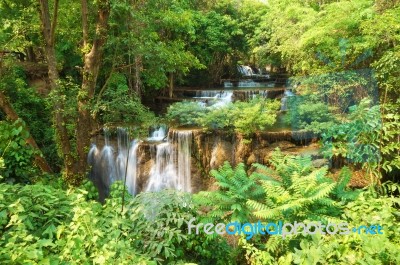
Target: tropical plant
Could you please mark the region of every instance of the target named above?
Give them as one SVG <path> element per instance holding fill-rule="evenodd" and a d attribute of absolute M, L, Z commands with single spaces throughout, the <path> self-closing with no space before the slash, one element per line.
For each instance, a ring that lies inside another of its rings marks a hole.
<path fill-rule="evenodd" d="M 173 104 L 169 106 L 167 111 L 166 118 L 172 125 L 187 126 L 194 126 L 198 125 L 198 119 L 206 114 L 209 110 L 200 105 L 198 102 L 190 102 L 185 101 L 179 102 Z"/>
<path fill-rule="evenodd" d="M 200 126 L 207 130 L 223 129 L 230 132 L 236 132 L 248 137 L 253 133 L 267 128 L 275 123 L 277 115 L 277 111 L 280 103 L 277 101 L 273 101 L 260 98 L 256 98 L 246 102 L 241 102 L 239 101 L 221 106 L 202 107 L 198 102 L 181 102 L 173 104 L 169 107 L 166 117 L 171 123 L 186 126 Z"/>
<path fill-rule="evenodd" d="M 261 220 L 272 221 L 284 220 L 289 222 L 309 220 L 325 222 L 335 220 L 340 217 L 342 200 L 354 199 L 357 193 L 350 191 L 345 192 L 345 188 L 350 179 L 351 173 L 347 168 L 344 168 L 338 182 L 327 177 L 327 168 L 314 169 L 312 165 L 312 161 L 310 156 L 283 156 L 278 149 L 273 155 L 271 161 L 272 169 L 263 165 L 255 164 L 253 165 L 268 179 L 260 181 L 265 193 L 265 199 L 263 202 L 252 200 L 248 200 L 247 205 L 253 210 L 253 215 Z"/>
<path fill-rule="evenodd" d="M 142 104 L 137 94 L 129 89 L 126 78 L 123 74 L 117 73 L 113 73 L 109 78 L 109 80 L 104 89 L 99 95 L 93 111 L 93 115 L 97 116 L 103 124 L 130 124 L 133 126 L 141 126 L 147 129 L 151 124 L 157 123 L 156 120 L 155 114 Z"/>
<path fill-rule="evenodd" d="M 154 259 L 164 263 L 182 260 L 182 261 L 199 262 L 199 264 L 226 264 L 229 259 L 229 248 L 226 242 L 223 238 L 207 238 L 206 235 L 188 234 L 188 228 L 187 223 L 193 218 L 197 219 L 196 208 L 189 193 L 178 192 L 170 190 L 167 190 L 154 193 L 147 192 L 139 194 L 127 206 L 127 213 L 138 234 L 138 238 L 136 247 Z"/>
<path fill-rule="evenodd" d="M 22 120 L 18 120 L 10 124 L 8 121 L 0 121 L 0 156 L 2 157 L 5 167 L 0 168 L 0 174 L 7 180 L 14 182 L 31 182 L 35 176 L 39 173 L 38 169 L 33 165 L 33 160 L 35 152 L 31 146 L 27 144 L 26 140 L 29 136 L 28 132 L 24 130 L 25 124 Z"/>
<path fill-rule="evenodd" d="M 248 177 L 245 166 L 242 162 L 234 168 L 226 161 L 218 170 L 211 170 L 210 175 L 214 177 L 219 188 L 217 191 L 203 191 L 198 193 L 194 198 L 199 205 L 211 208 L 204 221 L 217 221 L 221 220 L 238 221 L 242 222 L 251 220 L 251 210 L 247 207 L 246 202 L 249 200 L 259 200 L 263 198 L 265 194 L 265 192 L 260 185 L 260 180 L 264 178 L 258 174 L 254 173 L 249 176 Z"/>
<path fill-rule="evenodd" d="M 363 99 L 359 105 L 350 107 L 350 113 L 342 123 L 331 127 L 322 133 L 323 153 L 326 157 L 331 158 L 335 156 L 341 156 L 347 159 L 353 163 L 361 165 L 367 169 L 371 177 L 371 181 L 375 181 L 381 179 L 377 174 L 376 168 L 382 158 L 380 152 L 380 147 L 382 124 L 380 109 L 379 105 L 371 106 L 369 100 Z"/>
<path fill-rule="evenodd" d="M 150 260 L 133 248 L 132 234 L 126 234 L 132 227 L 128 218 L 122 218 L 117 208 L 107 208 L 94 201 L 86 201 L 85 196 L 87 192 L 79 189 L 66 191 L 47 185 L 39 184 L 22 186 L 16 185 L 0 184 L 0 228 L 2 232 L 0 239 L 0 258 L 2 262 L 15 264 L 22 263 L 29 263 L 34 264 L 42 262 L 54 263 L 83 264 L 91 263 L 98 264 L 149 264 Z"/>
<path fill-rule="evenodd" d="M 91 195 L 87 191 L 80 189 L 66 191 L 49 185 L 39 184 L 22 186 L 18 185 L 0 184 L 0 256 L 1 262 L 12 263 L 38 263 L 42 262 L 74 264 L 152 264 L 179 261 L 195 262 L 199 264 L 229 264 L 229 247 L 224 238 L 207 238 L 203 235 L 188 235 L 187 221 L 196 217 L 196 210 L 191 200 L 190 194 L 171 191 L 164 191 L 157 193 L 143 193 L 133 199 L 129 194 L 125 194 L 124 206 L 122 196 L 125 189 L 121 183 L 117 182 L 113 185 L 110 198 L 102 205 L 90 199 Z M 88 188 L 93 185 L 84 185 Z"/>
<path fill-rule="evenodd" d="M 276 122 L 277 112 L 280 106 L 280 101 L 275 101 L 267 100 L 259 98 L 255 98 L 247 102 L 242 102 L 238 101 L 234 103 L 232 110 L 230 114 L 233 120 L 233 124 L 235 131 L 240 133 L 247 137 L 252 133 L 262 130 L 265 130 L 267 127 L 272 125 Z"/>
<path fill-rule="evenodd" d="M 295 264 L 302 264 L 306 263 L 311 264 L 325 263 L 336 264 L 397 264 L 400 260 L 400 255 L 397 247 L 400 242 L 400 229 L 396 224 L 399 220 L 399 210 L 394 206 L 400 202 L 399 198 L 391 197 L 377 197 L 373 194 L 366 192 L 360 195 L 358 199 L 345 206 L 344 213 L 344 219 L 349 223 L 350 227 L 358 227 L 362 225 L 368 226 L 373 225 L 381 225 L 383 229 L 382 234 L 368 235 L 363 232 L 340 236 L 328 236 L 314 235 L 309 240 L 305 240 L 300 243 L 300 247 L 294 251 L 291 255 Z"/>

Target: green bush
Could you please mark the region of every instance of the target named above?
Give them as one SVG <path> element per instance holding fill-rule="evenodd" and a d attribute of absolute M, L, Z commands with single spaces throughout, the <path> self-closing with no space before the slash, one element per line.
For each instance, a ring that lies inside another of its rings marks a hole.
<path fill-rule="evenodd" d="M 343 236 L 324 236 L 316 235 L 302 241 L 299 248 L 294 251 L 291 255 L 295 264 L 364 264 L 399 264 L 400 260 L 400 252 L 397 250 L 400 243 L 400 229 L 398 225 L 399 219 L 399 210 L 394 206 L 400 202 L 399 198 L 389 197 L 377 197 L 369 192 L 365 192 L 359 196 L 357 200 L 348 204 L 344 211 L 344 219 L 352 226 L 379 224 L 383 225 L 383 234 L 375 235 L 369 235 L 354 233 Z"/>
<path fill-rule="evenodd" d="M 102 124 L 119 125 L 119 124 L 130 125 L 137 128 L 138 136 L 143 135 L 147 136 L 149 127 L 158 123 L 155 114 L 142 104 L 140 98 L 136 93 L 129 90 L 128 84 L 125 75 L 118 73 L 113 73 L 108 82 L 103 93 L 99 95 L 93 107 L 92 112 L 94 116 L 98 117 Z"/>
<path fill-rule="evenodd" d="M 246 137 L 255 132 L 260 130 L 264 130 L 275 123 L 278 109 L 279 109 L 279 102 L 257 98 L 251 100 L 248 102 L 240 102 L 230 103 L 223 106 L 216 107 L 212 106 L 208 107 L 204 107 L 196 102 L 181 102 L 173 104 L 169 107 L 166 116 L 167 120 L 174 125 L 183 126 L 201 126 L 207 130 L 222 129 L 231 132 L 237 132 L 244 135 Z"/>
<path fill-rule="evenodd" d="M 274 101 L 258 98 L 245 102 L 238 101 L 232 104 L 228 104 L 222 107 L 216 108 L 211 107 L 210 112 L 202 116 L 198 120 L 199 124 L 207 129 L 230 129 L 242 134 L 246 137 L 257 131 L 264 130 L 275 123 L 278 109 L 280 105 L 278 101 Z"/>
<path fill-rule="evenodd" d="M 60 264 L 149 264 L 149 259 L 133 247 L 133 234 L 128 234 L 132 229 L 132 224 L 128 218 L 121 218 L 120 208 L 105 207 L 94 201 L 87 201 L 85 197 L 87 192 L 79 189 L 66 191 L 60 190 L 47 185 L 40 184 L 23 186 L 17 185 L 0 184 L 0 229 L 2 233 L 0 239 L 0 261 L 9 264 L 35 264 L 39 263 Z"/>
<path fill-rule="evenodd" d="M 193 218 L 198 219 L 197 213 L 197 209 L 193 203 L 191 194 L 169 190 L 165 190 L 160 192 L 152 193 L 144 192 L 135 197 L 127 206 L 130 218 L 135 228 L 138 238 L 137 248 L 156 260 L 165 263 L 171 263 L 179 261 L 195 262 L 199 264 L 229 264 L 229 248 L 224 238 L 209 238 L 204 235 L 188 234 L 187 222 Z"/>
<path fill-rule="evenodd" d="M 289 98 L 288 99 L 289 111 L 286 119 L 291 126 L 295 130 L 299 130 L 304 129 L 312 131 L 316 133 L 320 133 L 334 125 L 338 123 L 334 108 L 329 106 L 315 97 L 311 96 L 298 96 Z"/>
<path fill-rule="evenodd" d="M 355 200 L 357 193 L 347 189 L 346 186 L 350 179 L 351 173 L 347 168 L 343 168 L 342 174 L 337 182 L 327 176 L 327 166 L 316 170 L 312 165 L 312 161 L 310 156 L 298 156 L 284 155 L 278 150 L 273 153 L 271 160 L 271 168 L 258 164 L 253 165 L 268 179 L 260 181 L 266 195 L 264 202 L 249 200 L 247 203 L 253 211 L 252 213 L 261 220 L 270 221 L 274 221 L 282 220 L 290 222 L 307 220 L 320 221 L 324 223 L 339 220 L 342 210 L 342 205 L 348 201 Z"/>
<path fill-rule="evenodd" d="M 43 154 L 46 160 L 54 170 L 62 164 L 59 156 L 57 154 L 57 149 L 54 137 L 54 129 L 52 125 L 52 114 L 47 101 L 44 96 L 38 93 L 37 89 L 28 86 L 25 74 L 22 68 L 16 67 L 3 68 L 3 73 L 0 77 L 0 90 L 4 91 L 8 97 L 14 109 L 22 120 L 26 123 L 30 133 L 37 143 Z M 2 114 L 0 111 L 0 121 L 2 118 Z"/>
<path fill-rule="evenodd" d="M 7 264 L 36 264 L 40 263 L 61 264 L 172 264 L 180 262 L 195 262 L 199 264 L 229 264 L 229 248 L 225 240 L 221 238 L 207 238 L 202 235 L 188 235 L 187 221 L 196 216 L 196 209 L 191 201 L 191 194 L 169 191 L 164 191 L 157 193 L 142 193 L 134 198 L 125 192 L 124 208 L 122 205 L 122 193 L 125 189 L 119 181 L 112 186 L 111 197 L 102 205 L 88 198 L 92 197 L 88 191 L 81 189 L 76 189 L 67 191 L 47 185 L 39 184 L 22 186 L 18 185 L 0 184 L 0 254 L 0 260 Z M 85 188 L 91 189 L 91 185 L 87 184 Z"/>
<path fill-rule="evenodd" d="M 199 126 L 198 119 L 205 115 L 209 112 L 209 109 L 202 106 L 197 102 L 189 101 L 185 101 L 179 102 L 173 104 L 169 106 L 167 111 L 166 118 L 171 125 L 184 126 Z"/>
<path fill-rule="evenodd" d="M 30 182 L 39 174 L 39 170 L 33 165 L 33 159 L 35 154 L 35 150 L 31 146 L 26 143 L 26 139 L 29 137 L 29 133 L 24 128 L 25 124 L 22 120 L 18 120 L 10 124 L 8 121 L 0 121 L 0 155 L 3 159 L 4 167 L 0 169 L 0 174 L 7 180 L 13 182 Z"/>
<path fill-rule="evenodd" d="M 194 197 L 197 204 L 201 206 L 206 206 L 212 208 L 203 219 L 204 222 L 233 221 L 247 222 L 251 220 L 251 209 L 245 204 L 249 200 L 260 200 L 265 197 L 265 192 L 261 186 L 260 181 L 267 178 L 255 172 L 249 176 L 247 174 L 246 169 L 243 163 L 239 164 L 234 168 L 227 162 L 217 170 L 212 170 L 210 175 L 214 177 L 219 188 L 217 191 L 204 191 L 200 192 Z"/>

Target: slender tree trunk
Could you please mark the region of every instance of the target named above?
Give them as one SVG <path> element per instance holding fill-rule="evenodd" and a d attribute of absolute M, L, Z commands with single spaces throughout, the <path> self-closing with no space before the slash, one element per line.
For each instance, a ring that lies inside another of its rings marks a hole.
<path fill-rule="evenodd" d="M 169 75 L 169 97 L 171 98 L 173 97 L 174 81 L 174 76 L 172 72 Z"/>
<path fill-rule="evenodd" d="M 85 49 L 88 42 L 88 33 L 89 29 L 88 22 L 88 7 L 87 0 L 81 0 L 81 4 L 82 8 L 81 12 L 82 14 L 82 25 L 83 41 L 83 45 Z"/>
<path fill-rule="evenodd" d="M 141 75 L 140 77 L 142 66 L 142 59 L 139 55 L 135 57 L 135 83 L 134 87 L 136 92 L 139 97 L 141 97 L 141 89 L 142 85 L 141 80 Z"/>
<path fill-rule="evenodd" d="M 59 77 L 55 52 L 55 31 L 58 9 L 58 0 L 55 0 L 53 18 L 53 22 L 50 21 L 50 16 L 48 0 L 38 0 L 40 7 L 40 15 L 42 32 L 45 42 L 45 53 L 47 61 L 50 90 L 54 91 L 56 98 L 53 105 L 54 117 L 57 135 L 59 139 L 59 143 L 61 146 L 62 153 L 64 160 L 64 166 L 67 179 L 71 179 L 74 172 L 73 168 L 74 166 L 74 160 L 71 151 L 71 147 L 63 115 L 64 106 L 62 99 L 63 94 L 58 85 Z"/>
<path fill-rule="evenodd" d="M 78 112 L 77 135 L 77 143 L 78 163 L 79 167 L 78 172 L 81 176 L 85 174 L 87 166 L 87 154 L 90 143 L 91 131 L 94 126 L 94 122 L 90 114 L 90 103 L 94 97 L 96 84 L 102 57 L 102 50 L 106 41 L 107 37 L 108 21 L 110 9 L 109 2 L 106 0 L 98 0 L 98 14 L 96 26 L 96 32 L 90 52 L 84 55 L 84 62 L 82 86 L 78 98 Z M 87 9 L 86 0 L 82 0 L 82 14 L 88 14 Z M 83 20 L 83 28 L 84 39 L 88 31 L 87 21 Z"/>
<path fill-rule="evenodd" d="M 29 136 L 26 140 L 27 143 L 34 149 L 39 152 L 39 154 L 35 156 L 35 162 L 38 167 L 44 172 L 48 173 L 52 173 L 52 170 L 43 156 L 41 155 L 42 153 L 36 142 L 30 133 Z M 11 103 L 8 100 L 4 93 L 0 91 L 0 107 L 2 110 L 7 116 L 11 121 L 15 121 L 19 119 L 18 115 L 13 108 Z M 25 126 L 25 130 L 29 132 L 29 128 Z"/>

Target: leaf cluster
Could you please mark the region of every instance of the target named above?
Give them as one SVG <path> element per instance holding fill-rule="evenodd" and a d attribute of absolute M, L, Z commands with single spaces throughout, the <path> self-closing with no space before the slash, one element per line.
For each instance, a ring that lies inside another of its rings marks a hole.
<path fill-rule="evenodd" d="M 166 117 L 172 124 L 183 126 L 200 126 L 208 130 L 223 129 L 232 132 L 237 132 L 247 137 L 251 134 L 260 130 L 264 130 L 275 123 L 280 102 L 256 98 L 246 102 L 239 102 L 239 101 L 221 106 L 215 106 L 205 107 L 196 102 L 181 102 L 173 104 L 169 107 L 167 112 Z"/>

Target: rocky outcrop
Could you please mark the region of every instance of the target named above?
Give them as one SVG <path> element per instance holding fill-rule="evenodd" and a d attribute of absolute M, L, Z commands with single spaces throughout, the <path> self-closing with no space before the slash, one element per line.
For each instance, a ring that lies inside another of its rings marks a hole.
<path fill-rule="evenodd" d="M 250 138 L 245 138 L 241 135 L 222 131 L 207 132 L 200 129 L 189 130 L 191 134 L 191 140 L 190 147 L 191 152 L 189 156 L 191 184 L 191 192 L 197 192 L 203 190 L 208 190 L 216 188 L 214 184 L 214 178 L 210 177 L 209 172 L 214 169 L 218 169 L 226 161 L 234 166 L 240 163 L 244 163 L 249 167 L 254 163 L 260 163 L 268 165 L 273 152 L 278 148 L 285 154 L 298 155 L 311 155 L 314 161 L 314 166 L 319 167 L 326 165 L 328 161 L 322 158 L 319 152 L 319 147 L 315 140 L 315 136 L 307 132 L 293 132 L 289 131 L 275 132 L 264 132 L 255 134 Z M 168 143 L 162 142 L 149 142 L 143 141 L 138 144 L 136 155 L 136 180 L 135 189 L 137 193 L 146 190 L 152 170 L 154 170 L 156 163 L 157 148 L 169 144 L 176 152 L 179 148 L 179 141 L 175 138 L 177 133 L 183 133 L 170 128 L 169 139 Z M 114 157 L 117 158 L 119 152 L 118 146 L 122 139 L 116 140 L 111 137 L 107 141 L 111 148 Z M 102 149 L 105 138 L 96 140 L 98 151 Z M 174 164 L 177 165 L 179 157 L 176 153 L 172 153 Z"/>

